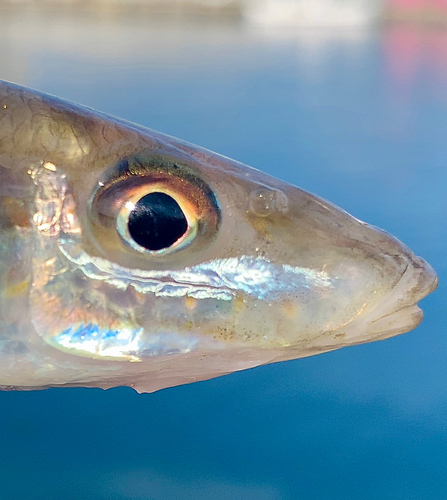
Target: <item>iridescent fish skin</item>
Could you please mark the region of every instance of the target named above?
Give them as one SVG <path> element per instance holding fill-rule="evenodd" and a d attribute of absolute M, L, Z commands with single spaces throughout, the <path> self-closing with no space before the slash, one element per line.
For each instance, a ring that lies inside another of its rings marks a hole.
<path fill-rule="evenodd" d="M 111 387 L 125 384 L 143 392 L 204 379 L 263 364 L 312 355 L 351 345 L 382 339 L 412 330 L 423 318 L 417 302 L 436 288 L 437 278 L 431 267 L 395 238 L 356 219 L 326 201 L 241 164 L 179 140 L 10 83 L 0 82 L 0 386 L 5 389 L 33 389 L 57 386 Z M 167 248 L 149 250 L 136 243 L 128 220 L 147 193 L 165 193 L 178 203 L 189 229 Z"/>

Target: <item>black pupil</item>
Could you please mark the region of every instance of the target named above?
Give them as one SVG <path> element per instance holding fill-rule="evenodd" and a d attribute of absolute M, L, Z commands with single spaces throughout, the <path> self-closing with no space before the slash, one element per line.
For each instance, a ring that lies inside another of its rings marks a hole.
<path fill-rule="evenodd" d="M 151 251 L 156 251 L 168 248 L 180 238 L 187 231 L 188 225 L 185 215 L 176 201 L 170 196 L 161 192 L 153 192 L 141 198 L 136 204 L 134 209 L 130 212 L 128 222 L 128 229 L 131 236 L 137 244 Z"/>

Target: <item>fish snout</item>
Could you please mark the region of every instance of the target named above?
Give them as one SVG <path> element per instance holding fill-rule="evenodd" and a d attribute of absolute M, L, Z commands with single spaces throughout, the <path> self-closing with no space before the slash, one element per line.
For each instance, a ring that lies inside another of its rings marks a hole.
<path fill-rule="evenodd" d="M 362 320 L 364 326 L 355 325 L 357 329 L 361 328 L 369 339 L 379 340 L 410 331 L 419 325 L 423 318 L 423 313 L 417 303 L 436 289 L 438 285 L 438 278 L 435 271 L 426 261 L 412 253 L 405 245 L 392 238 L 400 247 L 407 265 L 398 280 L 390 291 Z"/>

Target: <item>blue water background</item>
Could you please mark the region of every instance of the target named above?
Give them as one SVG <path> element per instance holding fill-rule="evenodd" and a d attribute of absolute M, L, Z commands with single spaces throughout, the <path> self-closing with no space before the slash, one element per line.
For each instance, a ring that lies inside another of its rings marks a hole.
<path fill-rule="evenodd" d="M 389 340 L 345 349 L 310 358 L 257 368 L 201 383 L 167 389 L 151 395 L 139 395 L 130 389 L 54 389 L 45 391 L 0 393 L 0 498 L 7 500 L 37 499 L 54 500 L 239 500 L 348 500 L 446 500 L 447 489 L 447 32 L 407 25 L 341 30 L 253 28 L 233 19 L 123 17 L 12 12 L 0 14 L 0 77 L 64 97 L 198 144 L 251 165 L 326 198 L 355 215 L 396 235 L 435 267 L 440 277 L 440 289 L 421 303 L 427 318 L 415 331 Z"/>

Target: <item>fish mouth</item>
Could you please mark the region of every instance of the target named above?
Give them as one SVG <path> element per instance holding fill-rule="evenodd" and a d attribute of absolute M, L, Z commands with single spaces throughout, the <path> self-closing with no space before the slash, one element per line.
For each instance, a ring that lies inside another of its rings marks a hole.
<path fill-rule="evenodd" d="M 436 289 L 438 285 L 438 278 L 433 268 L 421 258 L 411 253 L 407 255 L 408 264 L 398 281 L 387 297 L 376 305 L 363 320 L 366 324 L 366 333 L 371 340 L 379 340 L 410 331 L 421 323 L 424 314 L 417 303 Z"/>

